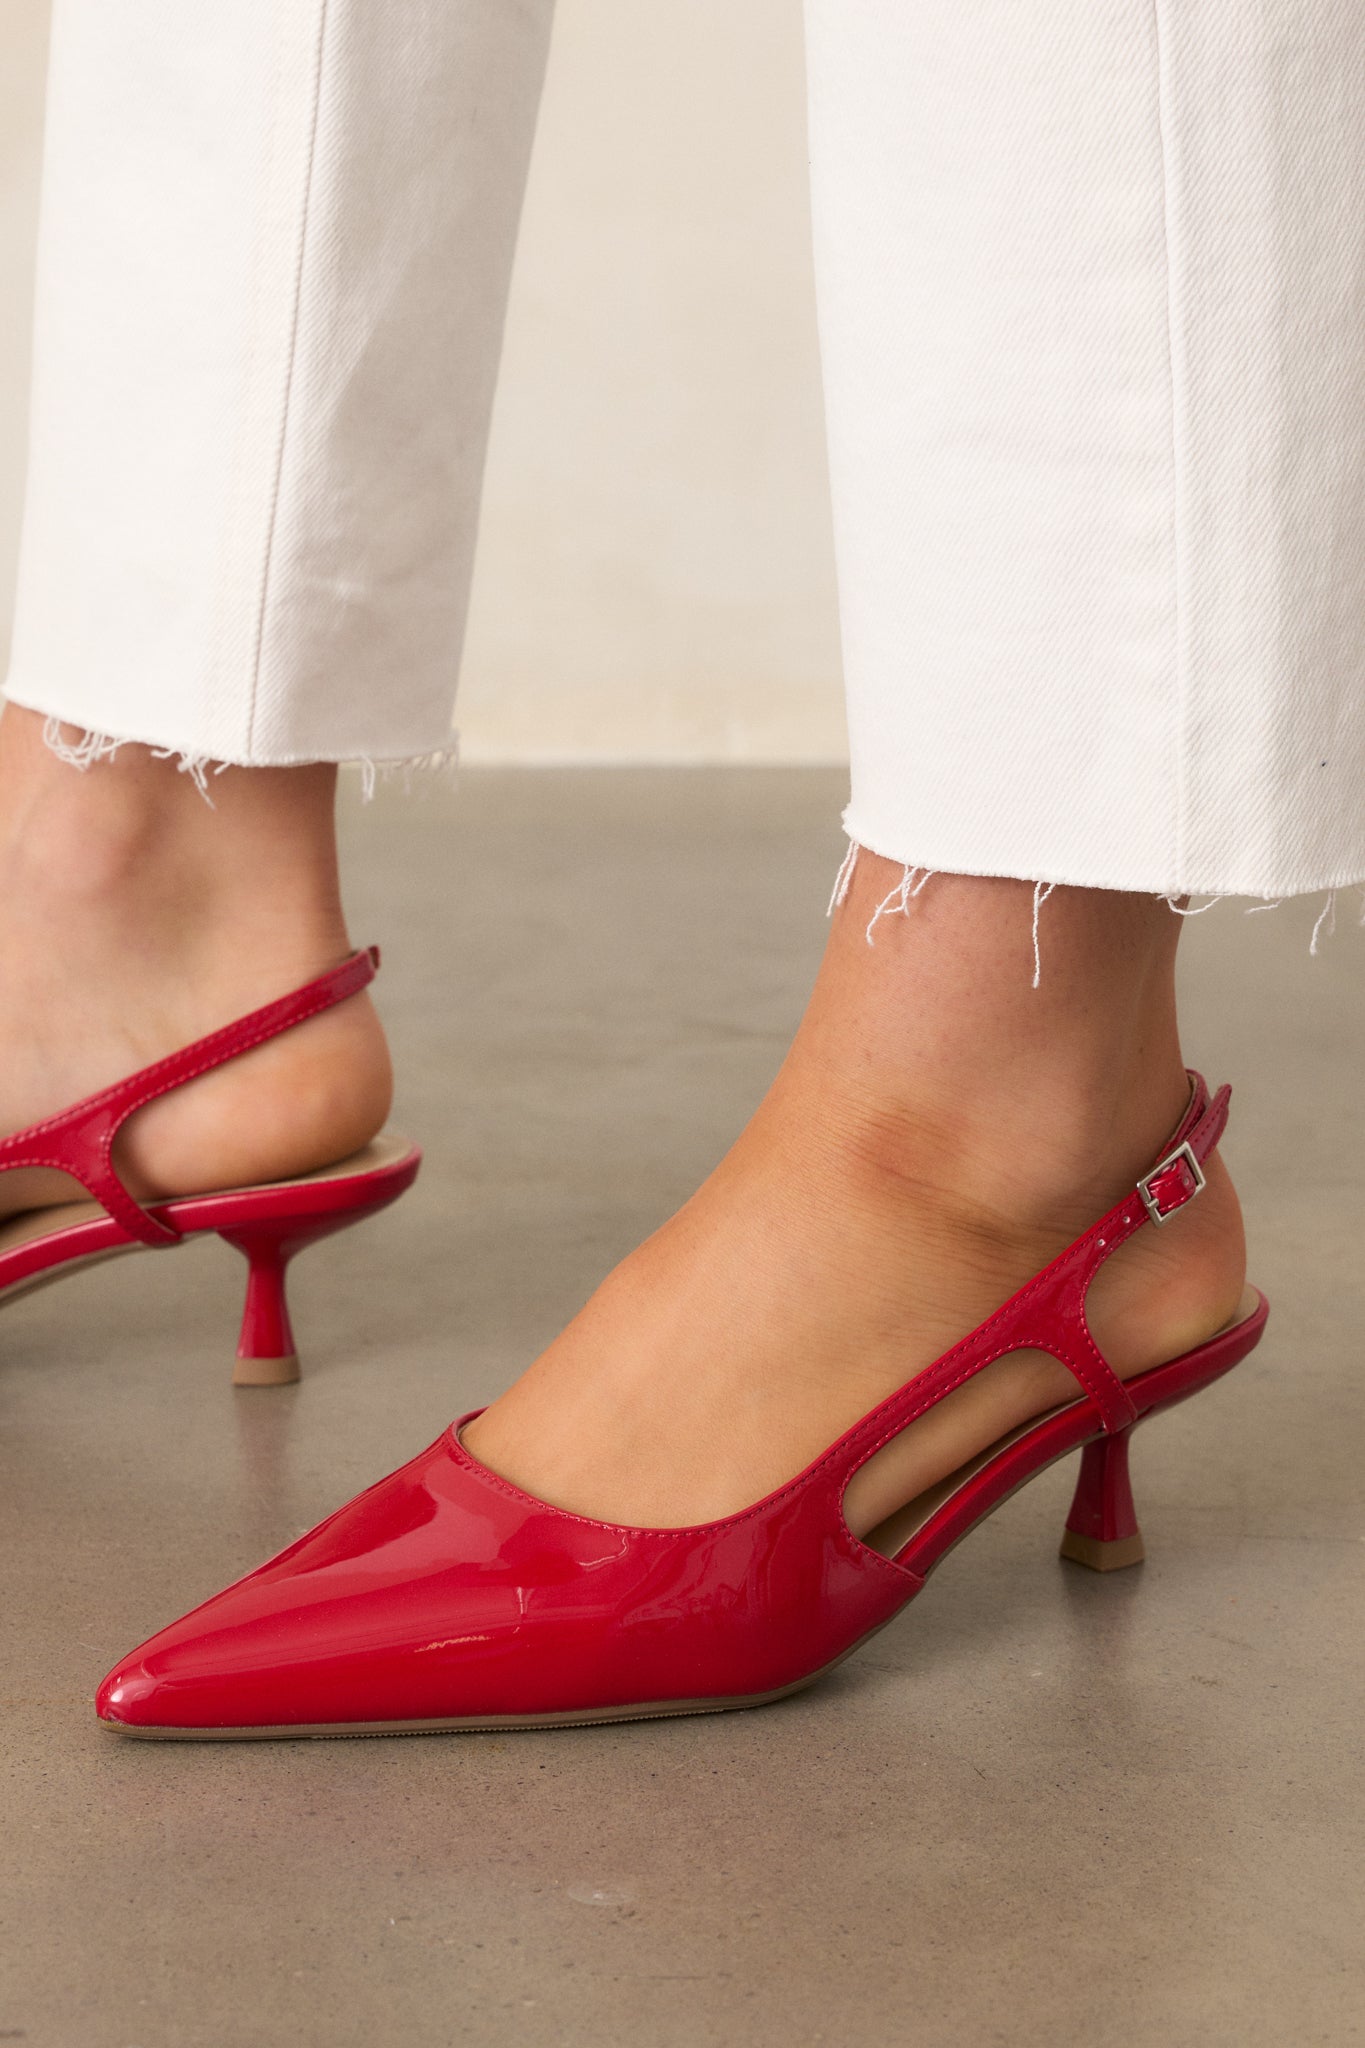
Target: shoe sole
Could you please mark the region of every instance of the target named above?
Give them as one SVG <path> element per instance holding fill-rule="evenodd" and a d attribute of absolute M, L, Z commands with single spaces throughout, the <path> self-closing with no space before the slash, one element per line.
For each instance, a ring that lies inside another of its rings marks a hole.
<path fill-rule="evenodd" d="M 99 1725 L 112 1734 L 137 1740 L 194 1742 L 315 1739 L 320 1740 L 377 1738 L 394 1736 L 546 1730 L 715 1714 L 774 1704 L 812 1686 L 846 1660 L 870 1638 L 865 1637 L 822 1669 L 777 1690 L 753 1695 L 572 1710 L 536 1715 L 446 1718 L 381 1722 L 244 1727 L 180 1728 L 136 1725 L 101 1718 Z"/>
<path fill-rule="evenodd" d="M 373 1205 L 380 1208 L 396 1198 L 414 1180 L 421 1157 L 419 1149 L 397 1134 L 385 1133 L 351 1157 L 290 1180 L 167 1199 L 149 1204 L 149 1213 L 169 1220 L 183 1233 L 181 1244 L 202 1241 L 233 1227 L 250 1226 L 260 1213 L 277 1213 L 281 1197 L 294 1194 L 345 1215 L 352 1208 L 364 1211 L 369 1190 L 383 1197 Z M 179 1249 L 179 1245 L 151 1246 L 127 1239 L 97 1201 L 80 1201 L 0 1219 L 0 1309 L 93 1266 L 134 1253 Z M 6 1281 L 5 1270 L 25 1262 L 24 1255 L 46 1253 L 46 1263 Z"/>

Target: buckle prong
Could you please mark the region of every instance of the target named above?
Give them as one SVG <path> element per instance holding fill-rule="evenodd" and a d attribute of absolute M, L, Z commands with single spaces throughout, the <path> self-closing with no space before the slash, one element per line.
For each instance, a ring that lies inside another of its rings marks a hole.
<path fill-rule="evenodd" d="M 1137 1185 L 1137 1191 L 1142 1200 L 1148 1216 L 1155 1226 L 1162 1227 L 1206 1186 L 1206 1176 L 1189 1142 L 1185 1141 L 1159 1162 Z M 1182 1161 L 1189 1167 L 1194 1183 L 1188 1196 L 1165 1211 L 1161 1209 L 1152 1190 L 1152 1184 Z"/>

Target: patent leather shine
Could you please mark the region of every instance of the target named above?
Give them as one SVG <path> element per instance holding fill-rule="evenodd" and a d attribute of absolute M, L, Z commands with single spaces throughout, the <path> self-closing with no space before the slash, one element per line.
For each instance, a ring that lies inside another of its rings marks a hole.
<path fill-rule="evenodd" d="M 479 1466 L 458 1442 L 458 1427 L 252 1576 L 162 1635 L 108 1683 L 99 1711 L 134 1721 L 147 1705 L 172 1725 L 362 1722 L 579 1712 L 654 1700 L 768 1692 L 790 1684 L 835 1655 L 896 1611 L 919 1581 L 856 1543 L 835 1512 L 812 1517 L 800 1487 L 747 1515 L 692 1530 L 638 1530 L 577 1518 L 536 1502 Z"/>
<path fill-rule="evenodd" d="M 379 961 L 377 948 L 353 953 L 337 967 L 300 988 L 27 1129 L 0 1140 L 0 1171 L 36 1167 L 54 1169 L 71 1175 L 100 1203 L 126 1240 L 157 1246 L 175 1243 L 180 1233 L 169 1218 L 138 1203 L 123 1183 L 113 1163 L 113 1148 L 120 1129 L 138 1109 L 357 993 L 373 980 Z"/>
<path fill-rule="evenodd" d="M 541 1503 L 482 1467 L 461 1444 L 463 1422 L 265 1565 L 153 1638 L 106 1679 L 97 1702 L 102 1718 L 130 1733 L 190 1735 L 354 1731 L 411 1725 L 473 1726 L 673 1712 L 759 1701 L 811 1680 L 903 1608 L 958 1538 L 1039 1468 L 1105 1434 L 1123 1438 L 1137 1421 L 1217 1378 L 1254 1347 L 1265 1324 L 1265 1303 L 1196 1351 L 1122 1384 L 1096 1349 L 1084 1320 L 1084 1289 L 1113 1248 L 1152 1220 L 1138 1190 L 960 1344 L 872 1412 L 794 1479 L 742 1513 L 685 1529 L 636 1528 L 596 1521 Z M 842 1500 L 852 1474 L 916 1415 L 1003 1351 L 1044 1347 L 1072 1366 L 1081 1394 L 985 1459 L 890 1557 L 853 1536 L 843 1517 Z M 1226 1116 L 1227 1090 L 1212 1100 L 1195 1076 L 1191 1104 L 1176 1140 L 1202 1162 L 1217 1141 Z M 1166 1168 L 1154 1198 L 1172 1214 L 1199 1192 L 1195 1174 Z"/>
<path fill-rule="evenodd" d="M 34 1126 L 0 1140 L 0 1172 L 39 1166 L 67 1173 L 94 1199 L 10 1218 L 0 1225 L 0 1304 L 86 1263 L 131 1251 L 170 1249 L 201 1233 L 218 1232 L 246 1256 L 251 1271 L 235 1378 L 260 1385 L 298 1377 L 285 1300 L 284 1268 L 295 1252 L 384 1208 L 412 1185 L 421 1164 L 420 1148 L 390 1136 L 337 1166 L 293 1180 L 142 1204 L 123 1183 L 114 1160 L 116 1139 L 129 1118 L 147 1104 L 342 1002 L 369 985 L 378 969 L 378 949 L 359 950 L 313 981 Z"/>

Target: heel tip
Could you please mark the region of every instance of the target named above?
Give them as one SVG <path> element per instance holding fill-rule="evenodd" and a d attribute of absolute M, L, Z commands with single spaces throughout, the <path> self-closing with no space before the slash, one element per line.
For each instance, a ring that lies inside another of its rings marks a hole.
<path fill-rule="evenodd" d="M 1059 1553 L 1061 1557 L 1099 1572 L 1118 1570 L 1141 1562 L 1145 1554 L 1143 1539 L 1139 1532 L 1124 1538 L 1106 1541 L 1078 1533 L 1068 1528 L 1064 1531 Z"/>
<path fill-rule="evenodd" d="M 299 1359 L 295 1353 L 279 1357 L 238 1357 L 235 1363 L 232 1379 L 233 1386 L 254 1387 L 283 1385 L 297 1382 L 300 1377 Z"/>

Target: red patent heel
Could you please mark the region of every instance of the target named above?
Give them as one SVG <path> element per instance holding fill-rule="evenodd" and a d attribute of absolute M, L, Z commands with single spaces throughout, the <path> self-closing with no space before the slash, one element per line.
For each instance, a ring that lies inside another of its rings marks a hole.
<path fill-rule="evenodd" d="M 279 1231 L 261 1229 L 219 1233 L 244 1254 L 249 1264 L 244 1308 L 232 1380 L 236 1386 L 270 1386 L 296 1382 L 300 1376 L 299 1361 L 287 1303 L 285 1270 L 294 1251 L 302 1247 L 296 1242 L 286 1242 Z"/>
<path fill-rule="evenodd" d="M 1100 1572 L 1117 1570 L 1142 1561 L 1145 1549 L 1134 1507 L 1129 1470 L 1130 1429 L 1091 1441 L 1083 1451 L 1077 1484 L 1060 1547 L 1060 1556 Z"/>
<path fill-rule="evenodd" d="M 309 1214 L 305 1207 L 243 1228 L 221 1228 L 217 1234 L 247 1257 L 248 1279 L 232 1384 L 239 1386 L 267 1386 L 294 1383 L 301 1375 L 287 1299 L 287 1268 L 294 1257 L 306 1248 L 372 1214 L 394 1197 L 386 1191 L 379 1197 L 373 1196 L 340 1209 Z"/>
<path fill-rule="evenodd" d="M 1064 1543 L 1065 1555 L 1105 1571 L 1142 1555 L 1126 1463 L 1134 1424 L 1214 1383 L 1254 1349 L 1266 1325 L 1267 1303 L 1253 1289 L 1227 1327 L 1180 1356 L 1123 1381 L 1098 1349 L 1085 1315 L 1089 1285 L 1105 1262 L 1140 1230 L 1168 1226 L 1205 1186 L 1203 1167 L 1226 1125 L 1229 1090 L 1214 1095 L 1192 1074 L 1189 1107 L 1164 1156 L 1119 1203 L 980 1325 L 863 1418 L 803 1471 L 750 1508 L 694 1527 L 626 1527 L 567 1512 L 534 1498 L 481 1465 L 464 1446 L 458 1421 L 430 1447 L 264 1565 L 153 1638 L 105 1679 L 96 1702 L 102 1720 L 129 1735 L 202 1739 L 502 1728 L 630 1719 L 765 1704 L 811 1683 L 904 1609 L 959 1540 L 1038 1472 L 1080 1450 L 1082 1467 Z M 1011 1351 L 1041 1349 L 1068 1366 L 1078 1395 L 1006 1437 L 861 1540 L 848 1525 L 843 1506 L 852 1477 L 902 1431 L 973 1376 Z"/>
<path fill-rule="evenodd" d="M 215 1232 L 244 1253 L 250 1265 L 235 1380 L 237 1385 L 275 1385 L 298 1379 L 298 1361 L 284 1292 L 287 1262 L 303 1247 L 376 1213 L 412 1186 L 421 1163 L 420 1148 L 388 1132 L 349 1158 L 289 1181 L 142 1204 L 128 1191 L 112 1161 L 115 1139 L 128 1118 L 146 1104 L 347 999 L 372 982 L 380 959 L 376 948 L 356 952 L 317 979 L 28 1130 L 0 1140 L 0 1172 L 22 1167 L 46 1167 L 67 1173 L 94 1199 L 10 1218 L 0 1225 L 0 1305 L 88 1263 L 143 1249 L 170 1249 L 197 1235 Z"/>
<path fill-rule="evenodd" d="M 271 1386 L 295 1382 L 300 1378 L 299 1360 L 287 1302 L 286 1270 L 296 1252 L 342 1225 L 326 1222 L 311 1227 L 288 1221 L 239 1230 L 223 1230 L 218 1234 L 248 1259 L 248 1279 L 232 1384 L 239 1386 Z"/>

